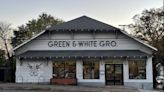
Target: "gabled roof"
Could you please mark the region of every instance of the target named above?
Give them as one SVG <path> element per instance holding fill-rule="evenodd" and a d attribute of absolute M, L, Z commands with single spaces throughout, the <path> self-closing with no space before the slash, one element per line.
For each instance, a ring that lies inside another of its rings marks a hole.
<path fill-rule="evenodd" d="M 112 26 L 99 21 L 86 16 L 82 16 L 82 17 L 77 18 L 69 21 L 62 24 L 57 25 L 50 28 L 48 30 L 52 31 L 55 30 L 120 30 L 117 28 Z"/>
<path fill-rule="evenodd" d="M 129 37 L 142 44 L 150 48 L 155 51 L 157 51 L 157 48 L 154 47 L 144 42 L 143 41 L 136 38 L 132 36 L 126 32 L 122 30 L 120 30 L 122 33 Z"/>
<path fill-rule="evenodd" d="M 13 51 L 14 51 L 19 48 L 26 44 L 32 40 L 43 34 L 46 30 L 44 30 L 42 31 L 36 35 L 34 36 L 30 39 L 22 43 L 14 48 L 13 47 Z"/>
<path fill-rule="evenodd" d="M 62 24 L 61 24 L 48 28 L 45 30 L 41 32 L 35 36 L 23 43 L 17 46 L 13 49 L 14 51 L 26 44 L 32 40 L 43 34 L 46 30 L 54 31 L 55 30 L 108 30 L 106 31 L 114 30 L 119 31 L 129 37 L 146 46 L 155 51 L 156 51 L 158 50 L 154 47 L 150 45 L 145 43 L 138 39 L 134 37 L 133 37 L 124 31 L 119 29 L 119 28 L 114 27 L 110 25 L 104 23 L 88 17 L 87 16 L 83 16 L 78 18 L 77 18 L 73 20 L 66 22 Z"/>

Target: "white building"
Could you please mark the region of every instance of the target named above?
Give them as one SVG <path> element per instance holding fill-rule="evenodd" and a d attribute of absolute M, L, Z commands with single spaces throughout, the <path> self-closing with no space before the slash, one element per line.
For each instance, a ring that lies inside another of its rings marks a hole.
<path fill-rule="evenodd" d="M 139 88 L 152 89 L 153 85 L 152 70 L 152 57 L 153 52 L 157 50 L 157 49 L 129 35 L 124 31 L 109 25 L 88 17 L 82 15 L 82 17 L 69 21 L 59 25 L 48 28 L 29 40 L 18 46 L 14 49 L 16 56 L 16 83 L 50 83 L 50 79 L 56 80 L 65 79 L 76 79 L 78 85 L 117 85 L 134 86 Z"/>

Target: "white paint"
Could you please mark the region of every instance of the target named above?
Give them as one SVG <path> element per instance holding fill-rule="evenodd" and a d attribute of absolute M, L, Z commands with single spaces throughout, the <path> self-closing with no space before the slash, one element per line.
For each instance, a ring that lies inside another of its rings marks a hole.
<path fill-rule="evenodd" d="M 123 76 L 124 82 L 125 82 L 129 80 L 129 71 L 128 62 L 126 58 L 124 62 L 123 60 Z"/>
<path fill-rule="evenodd" d="M 152 71 L 153 73 L 152 66 L 152 57 L 148 57 L 146 61 L 146 79 L 129 79 L 129 66 L 128 61 L 124 62 L 124 82 L 135 82 L 133 83 L 137 82 L 141 82 L 141 83 L 145 82 L 152 83 L 153 81 L 153 76 Z"/>
<path fill-rule="evenodd" d="M 49 50 L 53 51 L 58 50 L 139 50 L 144 52 L 148 54 L 152 54 L 152 49 L 151 49 L 129 37 L 120 33 L 119 33 L 117 38 L 115 33 L 113 33 L 99 32 L 95 33 L 95 38 L 92 37 L 94 36 L 90 33 L 74 33 L 72 38 L 72 34 L 68 32 L 64 33 L 59 33 L 55 32 L 57 33 L 48 34 L 44 34 L 31 41 L 25 45 L 16 50 L 16 55 L 18 55 L 27 51 L 34 50 Z M 46 60 L 26 60 L 20 61 L 17 57 L 16 62 L 16 82 L 19 83 L 29 83 L 48 82 L 49 84 L 51 77 L 52 79 L 52 61 L 48 61 L 48 65 Z M 117 42 L 117 46 L 115 47 L 110 48 L 108 47 L 95 47 L 97 48 L 91 47 L 76 47 L 60 48 L 48 47 L 48 41 L 50 41 L 51 40 L 65 40 L 70 41 L 75 40 L 73 41 L 84 40 L 98 40 L 96 41 L 105 40 L 114 40 Z M 89 82 L 96 83 L 100 82 L 105 84 L 105 63 L 107 63 L 103 60 L 99 60 L 100 62 L 100 79 L 83 79 L 83 64 L 82 60 L 77 60 L 76 63 L 76 77 L 78 82 L 84 82 L 82 83 Z M 146 79 L 139 80 L 133 79 L 129 79 L 129 70 L 128 61 L 122 59 L 123 63 L 123 74 L 124 82 L 148 82 L 152 82 L 152 57 L 148 57 L 146 67 Z M 43 63 L 37 71 L 34 67 L 34 69 L 35 70 L 30 70 L 28 66 L 28 64 L 32 65 L 33 67 L 41 63 Z M 30 73 L 33 71 L 37 72 L 37 75 L 33 76 L 32 77 Z"/>
<path fill-rule="evenodd" d="M 22 63 L 20 63 L 20 61 L 17 57 L 16 75 L 16 82 L 19 83 L 32 83 L 45 82 L 49 83 L 51 78 L 52 78 L 52 61 L 50 61 L 49 60 L 48 65 L 46 61 L 40 61 L 36 60 L 30 61 L 22 61 Z M 76 60 L 76 76 L 78 83 L 83 83 L 87 82 L 98 83 L 100 82 L 105 84 L 105 64 L 109 64 L 104 60 L 99 59 L 100 70 L 99 74 L 100 78 L 98 79 L 83 79 L 83 61 L 81 60 Z M 123 74 L 124 82 L 133 82 L 133 83 L 137 82 L 146 83 L 146 82 L 151 83 L 153 82 L 152 73 L 152 57 L 150 57 L 145 61 L 147 62 L 146 67 L 146 79 L 129 79 L 129 70 L 128 61 L 124 59 L 121 59 L 121 60 L 123 63 Z M 30 73 L 30 68 L 29 70 L 28 64 L 34 65 L 39 64 L 40 64 L 43 63 L 38 71 L 38 75 L 36 76 L 31 76 Z"/>
<path fill-rule="evenodd" d="M 78 39 L 76 40 L 80 39 L 84 39 L 82 40 L 87 39 L 93 39 L 93 37 L 91 33 L 74 33 L 74 39 Z"/>
<path fill-rule="evenodd" d="M 144 83 L 148 82 L 146 83 L 151 83 L 153 82 L 153 78 L 151 77 L 153 77 L 152 70 L 152 57 L 150 57 L 145 61 L 147 62 L 146 67 L 146 79 L 129 79 L 129 70 L 128 61 L 125 59 L 121 59 L 121 60 L 123 63 L 123 81 L 126 82 L 131 82 L 135 83 L 136 82 Z M 99 82 L 103 82 L 105 85 L 105 64 L 109 64 L 104 62 L 106 61 L 104 60 L 100 60 L 100 79 L 83 79 L 83 64 L 81 60 L 78 60 L 76 63 L 76 74 L 77 74 L 76 76 L 78 80 L 78 82 L 94 82 L 98 83 Z"/>
<path fill-rule="evenodd" d="M 16 62 L 16 82 L 19 83 L 37 83 L 41 82 L 48 83 L 50 82 L 50 78 L 52 78 L 52 62 L 49 61 L 47 65 L 47 62 L 42 60 L 43 61 L 35 60 L 32 61 L 31 59 L 30 61 L 26 60 L 22 61 L 22 64 L 21 64 L 19 59 L 17 57 Z M 37 69 L 39 70 L 35 70 L 35 72 L 34 74 L 30 73 L 33 71 L 34 73 L 34 71 L 29 68 L 28 64 L 32 65 L 30 66 L 35 66 L 41 64 L 43 64 L 39 66 L 41 67 Z"/>
<path fill-rule="evenodd" d="M 96 82 L 96 83 L 100 82 L 105 84 L 105 71 L 104 62 L 100 60 L 99 59 L 99 63 L 100 67 L 99 68 L 101 72 L 100 74 L 99 72 L 100 76 L 99 74 L 100 78 L 98 79 L 83 79 L 83 61 L 81 60 L 77 60 L 76 65 L 76 76 L 79 83 L 90 82 L 90 83 L 93 82 L 93 83 Z"/>
<path fill-rule="evenodd" d="M 107 33 L 105 34 L 99 34 L 99 36 L 94 39 L 92 35 L 89 35 L 89 32 L 88 35 L 84 34 L 86 35 L 80 35 L 88 39 L 82 39 L 82 37 L 79 37 L 79 39 L 74 39 L 74 41 L 83 40 L 98 40 L 96 41 L 105 40 L 111 40 L 109 41 L 113 40 L 117 42 L 117 46 L 113 48 L 105 47 L 98 47 L 94 48 L 88 47 L 79 47 L 73 48 L 69 47 L 65 48 L 50 48 L 48 45 L 48 41 L 53 40 L 68 40 L 66 41 L 70 40 L 71 42 L 71 34 L 66 33 L 60 34 L 58 35 L 60 36 L 56 36 L 57 32 L 56 34 L 52 34 L 52 36 L 51 37 L 46 39 L 46 36 L 48 36 L 48 34 L 41 35 L 41 36 L 34 40 L 33 40 L 22 47 L 18 49 L 15 51 L 16 55 L 23 53 L 29 50 L 139 50 L 149 54 L 152 54 L 152 50 L 144 45 L 136 41 L 135 40 L 128 37 L 122 34 L 118 35 L 123 37 L 121 39 L 120 37 L 116 38 L 117 37 L 113 34 L 112 34 L 114 38 L 106 38 L 107 34 Z M 107 36 L 111 36 L 112 35 L 108 33 L 109 35 Z M 56 38 L 52 39 L 50 38 L 53 38 L 53 36 Z M 87 37 L 85 36 L 89 36 L 90 37 Z"/>
<path fill-rule="evenodd" d="M 70 49 L 85 48 L 89 49 L 93 49 L 97 50 L 95 49 L 108 48 L 113 48 L 119 46 L 116 41 L 117 40 L 111 39 L 97 39 L 99 40 L 95 39 L 91 39 L 93 40 L 46 40 L 47 44 L 49 48 L 54 48 L 56 50 L 60 49 L 64 50 L 68 48 Z"/>
<path fill-rule="evenodd" d="M 100 76 L 100 80 L 102 80 L 102 83 L 103 81 L 105 85 L 105 63 L 103 59 L 101 59 L 100 62 L 100 74 L 99 72 Z"/>
<path fill-rule="evenodd" d="M 78 80 L 83 80 L 83 64 L 82 60 L 77 60 L 76 63 L 76 77 L 78 82 L 80 81 Z"/>

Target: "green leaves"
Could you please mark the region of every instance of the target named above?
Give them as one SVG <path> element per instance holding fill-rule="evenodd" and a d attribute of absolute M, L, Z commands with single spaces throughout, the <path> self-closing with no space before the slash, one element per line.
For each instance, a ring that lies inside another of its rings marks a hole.
<path fill-rule="evenodd" d="M 131 23 L 129 27 L 132 31 L 132 35 L 133 35 L 142 40 L 145 41 L 151 45 L 157 48 L 158 50 L 157 54 L 155 54 L 156 61 L 161 61 L 161 64 L 164 59 L 164 12 L 163 7 L 159 8 L 147 10 L 145 10 L 140 14 L 138 14 L 133 17 L 134 22 L 132 25 Z M 164 65 L 164 62 L 163 63 Z"/>
<path fill-rule="evenodd" d="M 33 36 L 37 34 L 45 29 L 46 29 L 46 27 L 59 24 L 64 22 L 64 21 L 58 18 L 54 18 L 54 17 L 45 13 L 40 14 L 42 15 L 38 15 L 40 16 L 36 19 L 29 20 L 28 23 L 27 23 L 24 25 L 19 26 L 18 29 L 19 30 L 14 30 L 14 35 L 16 36 L 12 39 L 12 43 L 13 47 L 14 47 L 24 42 L 24 41 L 29 39 Z"/>
<path fill-rule="evenodd" d="M 142 40 L 144 38 L 148 43 L 154 46 L 157 44 L 153 42 L 158 42 L 164 35 L 164 12 L 162 8 L 157 8 L 155 9 L 145 10 L 140 14 L 138 14 L 133 17 L 134 23 L 135 24 L 131 24 L 130 29 L 132 29 L 133 33 L 133 35 L 141 35 L 139 36 Z"/>

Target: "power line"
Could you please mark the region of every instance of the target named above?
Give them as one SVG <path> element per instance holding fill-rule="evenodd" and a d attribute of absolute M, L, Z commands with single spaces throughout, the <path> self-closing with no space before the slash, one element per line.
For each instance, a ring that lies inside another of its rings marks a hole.
<path fill-rule="evenodd" d="M 122 31 L 123 29 L 125 32 L 125 28 L 129 26 L 130 25 L 117 25 L 122 27 Z"/>

